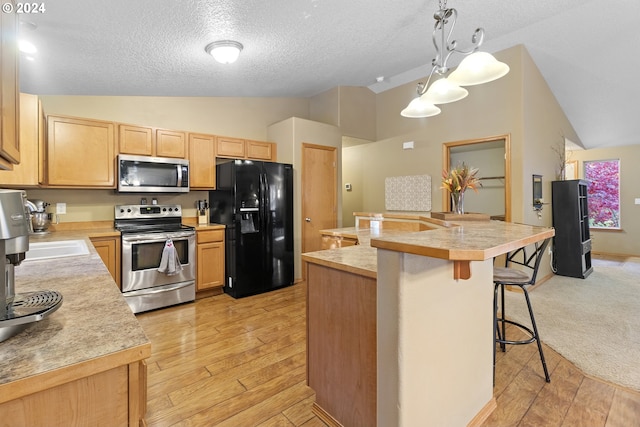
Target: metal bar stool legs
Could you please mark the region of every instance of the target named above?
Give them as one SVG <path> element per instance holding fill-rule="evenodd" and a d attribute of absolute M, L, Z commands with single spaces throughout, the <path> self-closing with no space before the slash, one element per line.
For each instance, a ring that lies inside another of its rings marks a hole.
<path fill-rule="evenodd" d="M 519 286 L 522 290 L 524 294 L 532 326 L 531 328 L 516 322 L 506 319 L 505 313 L 504 284 L 500 283 L 496 283 L 494 289 L 494 325 L 496 336 L 495 342 L 500 344 L 502 351 L 506 351 L 506 344 L 513 345 L 521 345 L 536 342 L 544 373 L 546 382 L 550 382 L 550 378 L 538 332 L 537 326 L 533 312 L 528 292 L 524 286 L 513 284 L 508 284 L 514 286 Z M 529 334 L 530 338 L 522 340 L 508 340 L 506 337 L 506 323 L 516 326 Z M 500 289 L 501 313 L 500 317 L 497 316 L 498 304 L 498 289 Z M 494 372 L 495 366 L 496 351 L 494 345 Z"/>

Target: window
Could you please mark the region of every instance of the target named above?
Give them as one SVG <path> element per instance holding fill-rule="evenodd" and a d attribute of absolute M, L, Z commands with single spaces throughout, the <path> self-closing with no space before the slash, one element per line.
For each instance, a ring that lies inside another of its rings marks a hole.
<path fill-rule="evenodd" d="M 604 160 L 602 161 L 584 161 L 584 178 L 589 181 L 588 191 L 589 223 L 590 227 L 597 228 L 620 229 L 620 160 Z"/>

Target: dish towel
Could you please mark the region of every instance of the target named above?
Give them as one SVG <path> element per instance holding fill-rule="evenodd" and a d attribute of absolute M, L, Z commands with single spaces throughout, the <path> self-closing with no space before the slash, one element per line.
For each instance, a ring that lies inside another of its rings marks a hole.
<path fill-rule="evenodd" d="M 160 263 L 158 270 L 159 272 L 164 273 L 168 275 L 174 275 L 178 273 L 183 269 L 178 255 L 176 250 L 171 239 L 167 239 L 164 246 Z"/>

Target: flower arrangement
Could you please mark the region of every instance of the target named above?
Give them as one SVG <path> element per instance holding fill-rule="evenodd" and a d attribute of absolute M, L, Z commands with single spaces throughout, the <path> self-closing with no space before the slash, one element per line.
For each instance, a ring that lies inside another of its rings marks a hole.
<path fill-rule="evenodd" d="M 474 168 L 467 165 L 463 162 L 462 164 L 459 164 L 448 172 L 443 169 L 442 180 L 442 188 L 447 190 L 451 195 L 452 207 L 452 211 L 457 214 L 464 214 L 464 209 L 463 204 L 465 191 L 470 188 L 477 192 L 478 188 L 482 186 L 480 179 L 476 176 L 479 170 L 478 168 Z"/>
<path fill-rule="evenodd" d="M 442 188 L 445 189 L 451 193 L 464 193 L 469 188 L 470 188 L 477 192 L 478 188 L 482 186 L 480 179 L 476 176 L 480 169 L 466 165 L 464 162 L 459 164 L 448 172 L 443 169 L 442 180 Z"/>

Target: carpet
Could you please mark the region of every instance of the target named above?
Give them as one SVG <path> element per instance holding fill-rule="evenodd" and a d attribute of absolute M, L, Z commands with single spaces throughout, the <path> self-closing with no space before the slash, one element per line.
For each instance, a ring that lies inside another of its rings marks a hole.
<path fill-rule="evenodd" d="M 640 258 L 628 258 L 623 261 L 593 260 L 594 271 L 585 279 L 580 279 L 561 276 L 554 276 L 531 291 L 530 297 L 542 341 L 573 363 L 585 373 L 614 383 L 640 391 Z M 506 317 L 530 326 L 524 297 L 516 292 L 505 292 Z"/>

